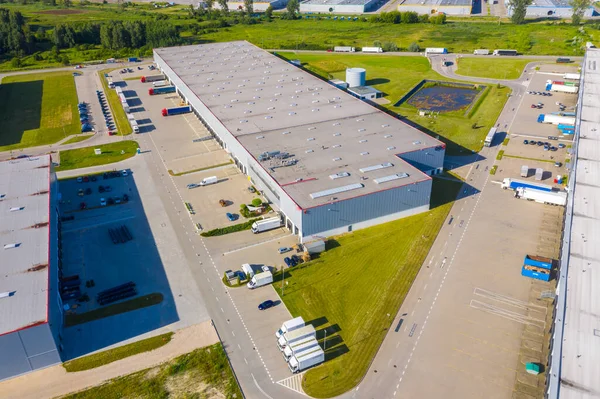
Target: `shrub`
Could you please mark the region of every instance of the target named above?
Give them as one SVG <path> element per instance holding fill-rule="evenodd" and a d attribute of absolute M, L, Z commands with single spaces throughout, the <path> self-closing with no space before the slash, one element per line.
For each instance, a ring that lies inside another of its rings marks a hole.
<path fill-rule="evenodd" d="M 398 51 L 398 47 L 395 43 L 391 42 L 384 42 L 382 46 L 382 49 L 386 52 L 391 52 Z"/>
<path fill-rule="evenodd" d="M 262 204 L 262 200 L 260 198 L 256 198 L 252 200 L 251 204 L 255 207 L 260 207 Z"/>
<path fill-rule="evenodd" d="M 227 234 L 246 230 L 250 229 L 252 225 L 255 221 L 262 220 L 259 218 L 255 218 L 242 223 L 230 226 L 223 228 L 219 228 L 211 230 L 207 232 L 201 233 L 201 236 L 206 237 L 220 236 Z"/>
<path fill-rule="evenodd" d="M 421 48 L 415 41 L 408 46 L 408 51 L 411 52 L 420 52 Z"/>

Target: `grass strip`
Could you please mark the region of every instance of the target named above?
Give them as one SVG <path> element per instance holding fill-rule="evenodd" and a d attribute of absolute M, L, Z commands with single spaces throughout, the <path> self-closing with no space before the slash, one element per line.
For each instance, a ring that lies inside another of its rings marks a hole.
<path fill-rule="evenodd" d="M 112 316 L 147 307 L 161 303 L 164 299 L 162 294 L 158 293 L 153 293 L 115 304 L 101 307 L 88 312 L 77 314 L 69 314 L 65 316 L 65 327 L 70 327 L 84 323 Z"/>
<path fill-rule="evenodd" d="M 231 159 L 230 161 L 225 163 L 213 165 L 201 168 L 191 170 L 177 173 L 175 173 L 171 170 L 168 170 L 168 173 L 172 176 L 180 176 L 184 175 L 198 172 L 215 168 L 226 166 L 232 164 L 233 162 Z"/>
<path fill-rule="evenodd" d="M 96 368 L 140 353 L 152 351 L 165 345 L 172 340 L 173 332 L 168 333 L 142 340 L 126 345 L 87 356 L 82 357 L 63 363 L 63 366 L 67 372 L 77 372 Z"/>
<path fill-rule="evenodd" d="M 496 158 L 497 160 L 501 160 L 504 154 L 504 150 L 500 150 L 497 155 Z"/>
<path fill-rule="evenodd" d="M 66 141 L 61 144 L 62 145 L 77 143 L 88 139 L 94 136 L 92 135 L 77 135 L 73 137 L 72 137 Z"/>
<path fill-rule="evenodd" d="M 60 152 L 60 166 L 56 167 L 56 171 L 63 171 L 88 167 L 109 164 L 125 160 L 134 156 L 139 146 L 136 141 L 126 140 L 97 146 L 93 146 L 61 151 Z M 99 155 L 95 155 L 95 149 L 101 149 L 102 153 Z"/>
<path fill-rule="evenodd" d="M 207 232 L 201 233 L 201 236 L 206 237 L 210 237 L 219 236 L 240 231 L 249 230 L 254 222 L 262 219 L 260 218 L 255 218 L 242 223 L 222 228 L 218 228 L 211 230 Z"/>
<path fill-rule="evenodd" d="M 495 175 L 498 167 L 497 165 L 493 165 L 492 168 L 491 168 L 489 173 L 491 174 L 489 175 Z"/>
<path fill-rule="evenodd" d="M 510 140 L 509 138 L 505 138 L 503 141 L 503 145 L 506 146 L 507 146 Z"/>
<path fill-rule="evenodd" d="M 504 157 L 511 158 L 528 160 L 540 162 L 552 163 L 556 163 L 555 162 L 554 160 L 549 160 L 533 158 L 518 156 L 505 154 Z"/>
<path fill-rule="evenodd" d="M 66 396 L 62 399 L 132 398 L 166 398 L 171 397 L 188 398 L 215 397 L 227 399 L 243 398 L 242 394 L 231 369 L 225 352 L 221 344 L 218 343 L 207 347 L 198 349 L 152 368 L 116 378 L 100 385 L 75 393 Z M 172 392 L 175 387 L 177 392 Z"/>
<path fill-rule="evenodd" d="M 125 111 L 122 106 L 119 97 L 114 89 L 110 89 L 104 75 L 113 71 L 115 69 L 111 69 L 107 70 L 102 70 L 98 72 L 101 81 L 103 86 L 104 92 L 113 116 L 117 129 L 118 135 L 130 135 L 133 130 L 127 118 Z"/>

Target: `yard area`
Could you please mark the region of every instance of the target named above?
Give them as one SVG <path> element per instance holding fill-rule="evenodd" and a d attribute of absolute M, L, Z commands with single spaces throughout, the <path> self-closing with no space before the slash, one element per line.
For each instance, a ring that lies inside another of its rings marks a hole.
<path fill-rule="evenodd" d="M 62 171 L 101 165 L 117 162 L 127 159 L 134 156 L 139 145 L 136 141 L 127 140 L 96 146 L 86 147 L 75 149 L 60 151 L 60 166 L 55 169 L 58 171 Z M 99 155 L 96 155 L 94 150 L 98 148 L 103 152 Z"/>
<path fill-rule="evenodd" d="M 458 68 L 456 73 L 460 75 L 496 79 L 516 79 L 520 77 L 526 65 L 535 60 L 527 59 L 515 59 L 462 57 L 457 60 L 457 64 Z"/>
<path fill-rule="evenodd" d="M 346 392 L 360 382 L 388 330 L 395 315 L 407 294 L 459 191 L 461 183 L 435 178 L 432 196 L 432 211 L 333 238 L 328 241 L 328 250 L 317 259 L 295 268 L 286 274 L 286 285 L 282 299 L 294 317 L 301 315 L 305 320 L 323 320 L 317 329 L 327 328 L 326 362 L 321 366 L 308 371 L 304 376 L 303 387 L 308 395 L 319 398 L 332 397 Z M 281 295 L 279 284 L 273 284 Z"/>
<path fill-rule="evenodd" d="M 77 109 L 77 96 L 74 79 L 71 72 L 52 72 L 9 76 L 3 78 L 0 87 L 0 146 L 1 151 L 51 144 L 71 135 L 80 133 L 80 126 Z"/>
<path fill-rule="evenodd" d="M 226 355 L 220 343 L 208 347 L 199 349 L 178 357 L 173 360 L 152 368 L 114 379 L 101 385 L 80 392 L 65 396 L 64 399 L 129 398 L 137 398 L 144 399 L 173 397 L 184 398 L 242 398 L 241 392 L 229 366 Z"/>
<path fill-rule="evenodd" d="M 308 53 L 278 52 L 277 54 L 287 59 L 300 59 L 304 68 L 326 79 L 337 78 L 345 80 L 345 69 L 349 67 L 361 67 L 367 70 L 366 84 L 381 90 L 390 102 L 381 107 L 400 115 L 417 125 L 425 132 L 440 139 L 447 144 L 446 154 L 451 155 L 460 155 L 473 151 L 477 152 L 482 148 L 485 135 L 495 123 L 510 93 L 508 88 L 491 85 L 487 87 L 470 111 L 445 112 L 435 116 L 419 116 L 418 109 L 406 103 L 398 107 L 394 105 L 400 98 L 423 79 L 452 81 L 441 76 L 431 69 L 429 63 L 424 57 L 334 54 L 330 53 Z"/>

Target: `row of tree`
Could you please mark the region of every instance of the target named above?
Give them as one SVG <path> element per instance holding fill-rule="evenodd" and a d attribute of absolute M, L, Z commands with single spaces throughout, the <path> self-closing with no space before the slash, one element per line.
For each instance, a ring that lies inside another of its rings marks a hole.
<path fill-rule="evenodd" d="M 0 55 L 4 54 L 31 53 L 33 49 L 35 38 L 26 23 L 24 18 L 20 12 L 15 12 L 0 8 Z"/>
<path fill-rule="evenodd" d="M 420 14 L 410 11 L 406 12 L 392 11 L 390 12 L 383 12 L 379 14 L 374 14 L 369 18 L 369 22 L 373 23 L 406 24 L 424 23 L 441 24 L 446 24 L 446 14 L 439 14 L 430 16 L 426 14 Z"/>

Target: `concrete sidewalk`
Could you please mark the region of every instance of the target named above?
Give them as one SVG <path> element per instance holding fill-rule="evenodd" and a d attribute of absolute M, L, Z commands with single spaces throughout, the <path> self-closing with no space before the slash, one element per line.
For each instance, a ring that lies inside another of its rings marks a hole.
<path fill-rule="evenodd" d="M 197 349 L 220 342 L 210 320 L 196 325 L 175 332 L 171 341 L 167 345 L 152 351 L 139 354 L 93 369 L 81 372 L 69 373 L 60 365 L 54 366 L 5 381 L 0 384 L 0 396 L 4 398 L 36 399 L 53 398 L 101 384 L 105 381 L 141 370 L 152 367 Z"/>

